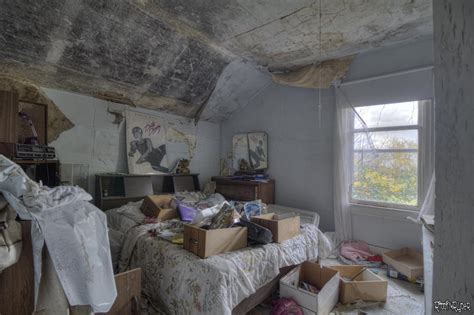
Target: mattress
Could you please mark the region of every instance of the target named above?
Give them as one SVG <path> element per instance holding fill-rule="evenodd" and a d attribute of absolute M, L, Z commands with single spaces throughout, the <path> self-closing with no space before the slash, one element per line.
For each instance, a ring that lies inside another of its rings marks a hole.
<path fill-rule="evenodd" d="M 148 231 L 152 230 L 159 231 L 178 227 L 183 224 L 176 220 L 153 224 L 142 224 L 139 208 L 140 203 L 131 203 L 120 208 L 106 211 L 109 222 L 109 228 L 121 234 L 120 271 L 139 267 L 142 268 L 142 291 L 152 305 L 168 313 L 179 314 L 231 314 L 233 308 L 260 288 L 276 277 L 282 267 L 299 264 L 305 261 L 318 258 L 318 241 L 322 232 L 313 224 L 303 224 L 300 235 L 280 244 L 275 243 L 255 246 L 202 259 L 182 248 L 182 246 L 173 244 Z"/>

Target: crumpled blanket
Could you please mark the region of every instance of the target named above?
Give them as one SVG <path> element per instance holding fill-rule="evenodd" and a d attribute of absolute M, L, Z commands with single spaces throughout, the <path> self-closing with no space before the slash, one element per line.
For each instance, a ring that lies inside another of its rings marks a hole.
<path fill-rule="evenodd" d="M 41 279 L 41 255 L 44 244 L 48 244 L 48 250 L 62 286 L 70 305 L 90 305 L 94 312 L 107 312 L 117 296 L 112 266 L 105 214 L 88 202 L 92 197 L 79 187 L 60 186 L 53 188 L 44 187 L 29 179 L 20 167 L 0 154 L 0 190 L 13 209 L 25 220 L 32 220 L 32 234 L 35 277 L 35 302 L 37 301 L 39 284 Z"/>
<path fill-rule="evenodd" d="M 369 257 L 374 255 L 370 250 L 368 245 L 365 241 L 346 240 L 341 243 L 340 251 L 342 256 L 354 262 L 357 262 L 361 260 L 365 260 Z"/>

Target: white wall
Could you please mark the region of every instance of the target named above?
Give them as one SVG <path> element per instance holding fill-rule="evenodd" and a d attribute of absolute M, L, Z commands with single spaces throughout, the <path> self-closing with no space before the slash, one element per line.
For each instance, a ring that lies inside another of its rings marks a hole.
<path fill-rule="evenodd" d="M 333 152 L 334 94 L 332 89 L 323 90 L 323 96 L 322 125 L 318 124 L 317 90 L 297 88 L 279 85 L 273 83 L 252 99 L 248 105 L 222 124 L 221 156 L 225 157 L 232 147 L 232 136 L 237 133 L 263 131 L 268 134 L 268 149 L 269 165 L 268 174 L 276 180 L 276 203 L 308 210 L 317 211 L 321 217 L 321 226 L 323 230 L 334 230 L 333 200 L 332 196 L 333 182 L 332 178 Z"/>
<path fill-rule="evenodd" d="M 372 245 L 387 248 L 413 247 L 421 250 L 421 226 L 406 219 L 407 215 L 416 219 L 417 212 L 352 205 L 351 212 L 353 239 L 363 240 Z M 433 39 L 428 39 L 415 43 L 377 50 L 361 54 L 356 57 L 348 72 L 345 82 L 378 76 L 405 70 L 433 65 Z M 354 105 L 364 102 L 374 105 L 389 100 L 396 102 L 418 99 L 433 98 L 433 87 L 432 74 L 430 70 L 397 77 L 386 78 L 348 86 L 344 89 L 349 98 Z M 429 185 L 429 180 L 431 173 L 426 173 L 424 177 L 425 186 Z"/>
<path fill-rule="evenodd" d="M 112 123 L 115 117 L 106 111 L 109 109 L 121 111 L 127 109 L 158 116 L 163 117 L 167 123 L 167 128 L 173 128 L 184 133 L 191 140 L 195 137 L 197 141 L 190 167 L 192 172 L 200 174 L 200 182 L 202 186 L 213 176 L 219 173 L 220 131 L 220 125 L 201 121 L 196 127 L 193 120 L 161 112 L 136 108 L 109 102 L 88 96 L 51 89 L 43 88 L 47 95 L 74 124 L 73 128 L 62 133 L 58 139 L 51 143 L 56 149 L 57 155 L 61 163 L 67 163 L 88 164 L 90 176 L 89 185 L 89 192 L 94 193 L 94 177 L 95 173 L 114 172 L 128 172 L 126 150 L 125 127 L 125 120 L 119 125 Z M 180 158 L 189 158 L 189 146 L 180 139 L 176 138 L 169 138 L 167 144 L 167 151 L 170 167 Z"/>
<path fill-rule="evenodd" d="M 474 35 L 474 2 L 470 0 L 460 0 L 456 1 L 433 1 L 434 17 L 435 54 L 436 132 L 436 170 L 437 174 L 435 212 L 435 235 L 433 289 L 433 301 L 447 301 L 471 304 L 471 310 L 461 310 L 460 314 L 472 313 L 474 298 L 474 275 L 471 264 L 474 259 L 473 245 L 474 241 L 474 196 L 473 192 L 474 180 L 474 165 L 473 161 L 474 151 L 474 45 L 472 39 Z M 455 314 L 454 309 L 448 312 L 442 310 L 442 314 Z"/>

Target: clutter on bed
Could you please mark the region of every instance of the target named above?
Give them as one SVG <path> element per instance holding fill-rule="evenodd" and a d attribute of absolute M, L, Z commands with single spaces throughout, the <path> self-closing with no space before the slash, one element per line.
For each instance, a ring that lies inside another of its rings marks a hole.
<path fill-rule="evenodd" d="M 260 225 L 268 229 L 272 232 L 273 236 L 273 241 L 279 243 L 283 242 L 289 239 L 294 237 L 300 233 L 300 217 L 293 213 L 281 214 L 268 213 L 261 215 L 252 217 L 251 221 Z"/>
<path fill-rule="evenodd" d="M 322 266 L 316 262 L 307 261 L 296 267 L 280 280 L 280 297 L 291 298 L 300 306 L 304 309 L 305 314 L 314 314 L 323 315 L 328 314 L 332 310 L 339 300 L 340 280 L 338 271 L 327 267 Z"/>
<path fill-rule="evenodd" d="M 365 266 L 355 265 L 339 265 L 335 266 L 327 266 L 339 272 L 340 276 L 340 297 L 339 299 L 342 304 L 346 304 L 354 302 L 358 300 L 378 302 L 386 301 L 388 282 L 380 277 Z"/>
<path fill-rule="evenodd" d="M 248 241 L 252 244 L 267 244 L 272 242 L 273 238 L 272 231 L 262 226 L 247 220 L 244 216 L 236 225 L 248 228 L 247 229 Z"/>
<path fill-rule="evenodd" d="M 184 227 L 184 241 L 183 248 L 193 253 L 202 258 L 206 258 L 210 256 L 240 249 L 247 247 L 247 228 L 243 227 L 237 227 L 214 229 L 209 229 L 209 230 L 186 224 Z"/>
<path fill-rule="evenodd" d="M 178 214 L 175 207 L 174 209 L 171 204 L 173 197 L 172 195 L 150 195 L 145 197 L 145 198 L 140 209 L 147 217 L 155 218 L 161 221 L 169 220 L 170 219 L 177 218 Z"/>

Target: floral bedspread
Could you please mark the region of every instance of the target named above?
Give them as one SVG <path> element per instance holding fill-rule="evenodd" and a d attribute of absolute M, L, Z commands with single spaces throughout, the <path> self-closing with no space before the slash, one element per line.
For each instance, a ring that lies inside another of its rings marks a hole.
<path fill-rule="evenodd" d="M 321 231 L 313 225 L 307 224 L 302 226 L 301 235 L 280 244 L 275 243 L 255 246 L 202 259 L 195 255 L 174 244 L 148 233 L 151 228 L 159 230 L 178 226 L 180 222 L 167 221 L 163 223 L 140 225 L 129 229 L 125 234 L 121 255 L 120 266 L 121 271 L 138 267 L 142 267 L 142 291 L 148 298 L 151 304 L 169 313 L 176 314 L 231 314 L 233 308 L 261 287 L 269 282 L 277 276 L 281 267 L 297 264 L 318 257 L 318 241 Z"/>

